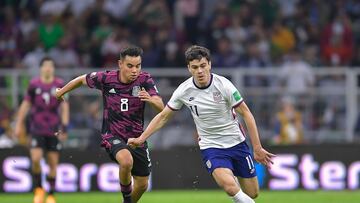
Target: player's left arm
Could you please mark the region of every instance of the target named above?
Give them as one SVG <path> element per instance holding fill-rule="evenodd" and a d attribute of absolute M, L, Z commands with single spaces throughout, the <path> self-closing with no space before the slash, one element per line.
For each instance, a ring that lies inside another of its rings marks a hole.
<path fill-rule="evenodd" d="M 253 146 L 254 154 L 254 159 L 260 163 L 265 164 L 268 168 L 273 163 L 271 159 L 271 158 L 275 156 L 274 154 L 270 153 L 263 148 L 260 141 L 259 136 L 258 130 L 256 124 L 256 122 L 253 115 L 249 109 L 245 102 L 243 102 L 235 108 L 236 112 L 237 112 L 242 116 L 248 130 L 252 146 Z"/>
<path fill-rule="evenodd" d="M 151 96 L 142 86 L 141 91 L 139 91 L 139 95 L 138 95 L 142 102 L 143 101 L 148 102 L 151 106 L 159 112 L 161 112 L 164 108 L 164 104 L 162 98 L 160 96 L 156 95 Z"/>

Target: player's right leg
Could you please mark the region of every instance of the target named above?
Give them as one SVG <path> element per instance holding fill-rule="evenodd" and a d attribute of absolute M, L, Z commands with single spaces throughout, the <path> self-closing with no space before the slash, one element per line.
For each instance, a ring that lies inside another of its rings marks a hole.
<path fill-rule="evenodd" d="M 119 164 L 119 174 L 121 190 L 124 199 L 124 203 L 131 203 L 132 182 L 131 179 L 131 172 L 133 165 L 133 159 L 131 153 L 126 149 L 122 149 L 116 153 L 116 159 Z"/>
<path fill-rule="evenodd" d="M 217 168 L 213 171 L 212 175 L 215 180 L 220 187 L 233 199 L 233 202 L 238 203 L 254 203 L 255 201 L 249 197 L 249 196 L 242 192 L 238 183 L 236 180 L 236 178 L 233 174 L 231 170 L 227 168 Z"/>
<path fill-rule="evenodd" d="M 44 145 L 43 140 L 41 136 L 32 136 L 30 152 L 31 162 L 32 164 L 31 169 L 33 181 L 34 195 L 33 203 L 43 203 L 45 195 L 45 191 L 42 186 L 41 171 L 40 161 L 43 156 L 43 147 L 42 149 L 43 143 Z"/>
<path fill-rule="evenodd" d="M 127 145 L 125 141 L 120 138 L 116 137 L 108 137 L 110 138 L 103 139 L 102 142 L 102 146 L 105 148 L 109 155 L 111 159 L 119 164 L 119 175 L 121 191 L 123 195 L 123 202 L 126 203 L 131 203 L 132 181 L 131 175 L 131 171 L 133 167 L 133 158 L 130 152 L 127 148 Z"/>

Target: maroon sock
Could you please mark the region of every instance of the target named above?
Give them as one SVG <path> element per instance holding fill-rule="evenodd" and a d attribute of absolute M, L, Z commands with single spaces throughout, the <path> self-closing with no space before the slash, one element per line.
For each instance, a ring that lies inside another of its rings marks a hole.
<path fill-rule="evenodd" d="M 42 187 L 41 174 L 39 173 L 34 173 L 32 174 L 33 182 L 33 187 L 35 188 Z"/>
<path fill-rule="evenodd" d="M 126 185 L 124 185 L 120 183 L 121 188 L 121 192 L 122 192 L 124 196 L 130 196 L 130 195 L 132 191 L 132 184 L 130 181 L 130 184 Z"/>
<path fill-rule="evenodd" d="M 54 194 L 55 190 L 55 184 L 56 178 L 54 177 L 49 177 L 48 175 L 47 180 L 49 183 L 50 187 L 49 194 L 52 194 L 50 195 Z"/>

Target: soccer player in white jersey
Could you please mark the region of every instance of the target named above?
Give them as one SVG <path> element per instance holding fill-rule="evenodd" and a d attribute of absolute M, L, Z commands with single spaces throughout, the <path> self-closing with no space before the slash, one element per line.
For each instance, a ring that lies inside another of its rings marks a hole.
<path fill-rule="evenodd" d="M 261 145 L 255 120 L 253 116 L 239 92 L 231 82 L 224 77 L 211 73 L 211 67 L 210 54 L 209 50 L 204 47 L 194 45 L 187 49 L 185 56 L 189 72 L 191 73 L 192 77 L 183 82 L 174 92 L 166 107 L 159 114 L 154 117 L 140 137 L 136 138 L 130 138 L 127 144 L 133 147 L 141 146 L 151 135 L 165 125 L 171 116 L 184 105 L 190 109 L 199 135 L 199 145 L 205 166 L 220 187 L 232 198 L 235 203 L 253 203 L 259 192 L 259 187 L 253 160 L 252 154 L 245 140 L 245 135 L 237 119 L 236 112 L 240 114 L 245 122 L 249 133 L 253 151 L 254 159 L 260 163 L 268 167 L 273 163 L 271 159 L 275 155 L 268 152 Z"/>

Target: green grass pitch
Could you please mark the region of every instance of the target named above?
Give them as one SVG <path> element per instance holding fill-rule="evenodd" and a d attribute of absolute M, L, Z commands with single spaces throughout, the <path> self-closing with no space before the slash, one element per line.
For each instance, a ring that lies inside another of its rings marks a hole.
<path fill-rule="evenodd" d="M 281 191 L 261 191 L 260 196 L 256 199 L 256 203 L 346 203 L 360 203 L 360 191 Z M 184 190 L 182 191 L 166 190 L 160 191 L 152 191 L 145 194 L 139 203 L 232 203 L 231 199 L 225 195 L 225 193 L 219 190 Z M 121 193 L 111 193 L 91 192 L 89 193 L 57 193 L 57 203 L 121 203 Z M 28 193 L 24 193 L 22 194 L 0 194 L 0 203 L 32 203 L 32 194 Z"/>

